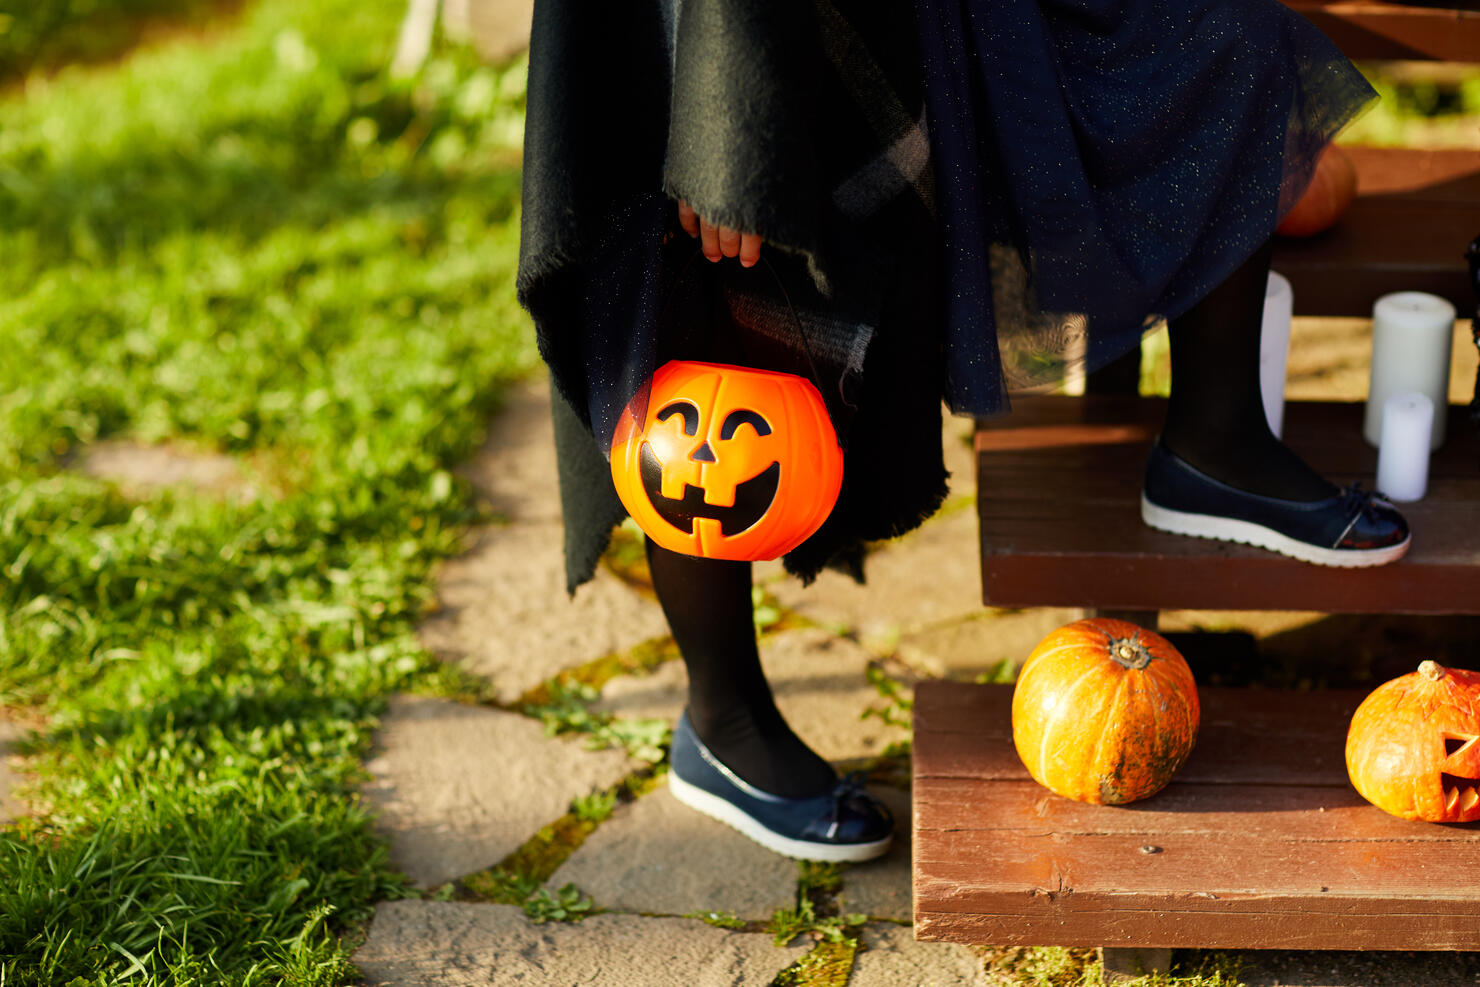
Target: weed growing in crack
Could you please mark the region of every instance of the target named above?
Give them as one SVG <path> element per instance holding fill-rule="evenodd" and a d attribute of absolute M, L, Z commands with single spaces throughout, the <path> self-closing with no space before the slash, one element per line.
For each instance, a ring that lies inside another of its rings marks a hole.
<path fill-rule="evenodd" d="M 709 925 L 719 928 L 736 930 L 747 928 L 748 923 L 729 912 L 708 911 L 686 913 L 681 917 L 703 921 Z"/>
<path fill-rule="evenodd" d="M 542 888 L 522 903 L 523 911 L 535 925 L 550 922 L 577 923 L 594 912 L 594 904 L 590 898 L 583 895 L 574 884 L 566 883 L 553 894 L 548 889 Z"/>
<path fill-rule="evenodd" d="M 524 706 L 523 712 L 540 720 L 549 736 L 577 733 L 586 734 L 588 749 L 616 748 L 625 750 L 636 759 L 655 764 L 664 760 L 671 741 L 672 728 L 666 721 L 655 719 L 622 719 L 591 709 L 591 704 L 600 696 L 596 689 L 586 684 L 555 681 L 548 685 L 546 702 Z"/>
<path fill-rule="evenodd" d="M 618 803 L 618 794 L 614 789 L 578 797 L 571 802 L 571 813 L 578 819 L 585 822 L 598 823 L 608 819 Z"/>

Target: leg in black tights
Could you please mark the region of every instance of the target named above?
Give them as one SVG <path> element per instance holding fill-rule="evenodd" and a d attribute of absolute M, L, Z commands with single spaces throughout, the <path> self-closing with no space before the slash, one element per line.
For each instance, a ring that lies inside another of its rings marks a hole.
<path fill-rule="evenodd" d="M 1338 491 L 1271 433 L 1263 410 L 1259 377 L 1260 330 L 1271 249 L 1268 244 L 1182 317 L 1170 321 L 1171 395 L 1161 441 L 1168 449 L 1204 473 L 1246 492 L 1296 501 L 1315 501 L 1334 495 Z"/>
<path fill-rule="evenodd" d="M 759 789 L 783 797 L 810 797 L 830 788 L 837 781 L 833 768 L 796 736 L 777 709 L 760 663 L 753 618 L 751 564 L 703 559 L 670 552 L 647 540 L 647 556 L 653 583 L 689 675 L 689 718 L 699 738 L 728 768 Z"/>

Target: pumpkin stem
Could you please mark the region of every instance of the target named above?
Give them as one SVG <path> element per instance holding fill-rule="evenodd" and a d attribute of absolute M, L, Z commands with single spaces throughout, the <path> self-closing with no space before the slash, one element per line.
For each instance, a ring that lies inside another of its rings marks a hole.
<path fill-rule="evenodd" d="M 1447 669 L 1432 660 L 1425 660 L 1419 665 L 1417 670 L 1420 675 L 1432 681 L 1439 681 L 1444 675 Z"/>
<path fill-rule="evenodd" d="M 1133 670 L 1143 669 L 1150 664 L 1154 658 L 1137 636 L 1124 638 L 1111 638 L 1109 642 L 1109 651 L 1110 657 L 1125 668 Z"/>

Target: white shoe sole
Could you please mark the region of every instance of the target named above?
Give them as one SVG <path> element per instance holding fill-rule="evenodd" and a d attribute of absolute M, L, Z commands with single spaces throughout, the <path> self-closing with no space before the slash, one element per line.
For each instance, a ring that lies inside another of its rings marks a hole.
<path fill-rule="evenodd" d="M 881 840 L 860 844 L 820 844 L 784 837 L 766 828 L 731 803 L 683 780 L 670 770 L 668 776 L 669 789 L 680 802 L 728 825 L 770 850 L 787 857 L 826 862 L 856 862 L 874 859 L 886 853 L 892 842 L 892 835 Z"/>
<path fill-rule="evenodd" d="M 1411 542 L 1411 535 L 1399 544 L 1378 549 L 1358 550 L 1327 549 L 1305 543 L 1255 523 L 1215 516 L 1182 512 L 1154 505 L 1142 494 L 1141 513 L 1143 521 L 1152 528 L 1177 534 L 1243 543 L 1266 549 L 1316 565 L 1346 568 L 1372 567 L 1396 561 L 1405 555 Z"/>

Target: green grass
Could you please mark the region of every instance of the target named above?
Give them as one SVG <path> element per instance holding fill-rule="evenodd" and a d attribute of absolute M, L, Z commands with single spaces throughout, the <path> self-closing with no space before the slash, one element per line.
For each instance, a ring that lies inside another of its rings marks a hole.
<path fill-rule="evenodd" d="M 41 814 L 0 830 L 0 983 L 26 984 L 345 983 L 351 936 L 375 901 L 406 894 L 355 797 L 361 759 L 388 692 L 434 686 L 440 675 L 413 635 L 434 561 L 456 551 L 475 510 L 469 489 L 448 470 L 472 451 L 505 383 L 533 366 L 532 336 L 513 299 L 523 67 L 485 68 L 457 52 L 442 51 L 414 84 L 392 85 L 383 74 L 403 4 L 263 0 L 207 41 L 142 51 L 109 71 L 64 72 L 0 100 L 0 533 L 0 705 L 31 707 L 48 722 L 32 749 Z M 110 436 L 216 450 L 234 456 L 258 493 L 251 499 L 165 491 L 135 500 L 65 467 L 91 444 Z"/>
<path fill-rule="evenodd" d="M 152 33 L 169 28 L 199 28 L 206 24 L 214 13 L 240 6 L 237 0 L 0 0 L 0 83 L 20 77 L 29 70 L 46 70 L 71 61 L 96 61 L 115 57 Z"/>

